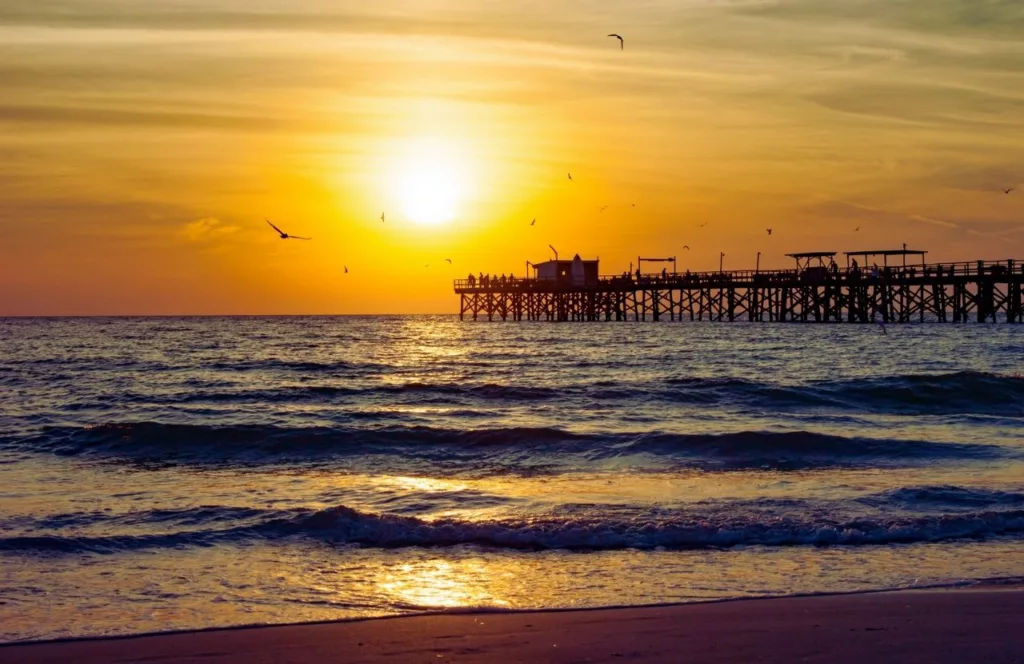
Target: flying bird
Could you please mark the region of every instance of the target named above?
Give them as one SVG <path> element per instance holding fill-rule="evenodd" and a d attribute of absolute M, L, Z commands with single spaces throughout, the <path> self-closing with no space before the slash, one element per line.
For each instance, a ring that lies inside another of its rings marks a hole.
<path fill-rule="evenodd" d="M 530 226 L 534 226 L 536 222 L 536 221 L 535 217 L 531 222 Z"/>
<path fill-rule="evenodd" d="M 860 226 L 859 226 L 854 229 L 854 232 L 859 232 L 860 228 Z"/>
<path fill-rule="evenodd" d="M 1004 189 L 1004 194 L 1009 194 L 1016 189 L 1014 188 L 1016 187 L 1012 187 L 1008 189 Z"/>
<path fill-rule="evenodd" d="M 704 227 L 710 222 L 706 221 L 704 223 L 699 225 L 699 227 L 703 228 Z"/>
<path fill-rule="evenodd" d="M 622 36 L 618 34 L 614 33 L 611 33 L 606 36 L 617 38 L 620 42 L 620 50 L 624 50 L 624 40 Z"/>
<path fill-rule="evenodd" d="M 570 181 L 574 181 L 573 180 L 571 173 L 572 172 L 568 173 L 568 178 Z"/>
<path fill-rule="evenodd" d="M 767 234 L 770 236 L 772 233 L 772 228 L 767 228 Z"/>
<path fill-rule="evenodd" d="M 606 205 L 602 207 L 601 207 L 599 211 L 599 213 L 602 212 L 610 206 Z"/>
<path fill-rule="evenodd" d="M 349 273 L 349 268 L 348 270 L 347 266 L 343 266 L 344 268 L 344 273 L 347 274 Z"/>
<path fill-rule="evenodd" d="M 685 250 L 690 250 L 690 247 L 688 245 L 684 245 L 683 248 Z"/>
<path fill-rule="evenodd" d="M 384 215 L 383 211 L 380 218 L 383 224 L 385 221 L 385 214 Z"/>
<path fill-rule="evenodd" d="M 452 264 L 452 260 L 449 258 L 443 259 L 446 261 L 450 264 Z"/>
<path fill-rule="evenodd" d="M 304 240 L 310 240 L 313 238 L 306 237 L 302 237 L 290 235 L 284 232 L 267 219 L 267 223 L 279 234 L 280 238 L 281 239 L 285 240 L 289 239 Z"/>

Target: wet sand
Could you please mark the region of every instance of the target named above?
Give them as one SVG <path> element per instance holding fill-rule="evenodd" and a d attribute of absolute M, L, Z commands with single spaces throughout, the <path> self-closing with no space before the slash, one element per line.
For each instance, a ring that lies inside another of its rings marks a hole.
<path fill-rule="evenodd" d="M 359 621 L 214 630 L 121 638 L 68 641 L 0 647 L 0 661 L 8 664 L 74 661 L 83 664 L 143 662 L 203 662 L 207 664 L 236 664 L 338 662 L 781 662 L 1024 662 L 1024 588 L 991 586 L 949 590 L 921 590 L 865 594 L 755 600 L 645 608 L 574 611 L 429 615 Z"/>

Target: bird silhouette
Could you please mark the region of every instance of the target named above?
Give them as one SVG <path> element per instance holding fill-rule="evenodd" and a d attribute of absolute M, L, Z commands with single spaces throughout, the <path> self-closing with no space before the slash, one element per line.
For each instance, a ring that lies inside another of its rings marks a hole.
<path fill-rule="evenodd" d="M 304 240 L 310 240 L 313 238 L 289 235 L 280 229 L 267 219 L 267 223 L 279 234 L 280 238 L 281 239 L 285 240 L 289 239 Z"/>
<path fill-rule="evenodd" d="M 380 218 L 383 224 L 385 221 L 385 214 L 384 215 L 383 211 Z"/>
<path fill-rule="evenodd" d="M 347 266 L 343 266 L 344 268 L 344 273 L 347 274 L 349 273 L 349 268 L 348 270 Z"/>
<path fill-rule="evenodd" d="M 601 207 L 599 211 L 600 214 L 602 212 L 610 206 L 606 205 L 602 207 Z"/>
<path fill-rule="evenodd" d="M 631 203 L 632 208 L 633 207 L 636 207 L 635 203 Z"/>
<path fill-rule="evenodd" d="M 423 267 L 428 268 L 430 267 L 430 264 L 424 264 L 426 265 Z"/>
<path fill-rule="evenodd" d="M 536 222 L 536 221 L 535 217 L 531 222 L 530 226 L 534 226 Z"/>
<path fill-rule="evenodd" d="M 691 248 L 687 245 L 685 245 L 684 244 L 683 249 L 689 251 L 690 249 Z"/>
<path fill-rule="evenodd" d="M 446 261 L 450 264 L 452 264 L 452 259 L 448 258 L 444 259 Z"/>
<path fill-rule="evenodd" d="M 571 173 L 572 172 L 568 173 L 568 178 L 570 181 L 574 181 L 573 180 Z"/>
<path fill-rule="evenodd" d="M 703 228 L 703 227 L 707 226 L 709 222 L 705 221 L 705 222 L 699 225 L 699 227 Z"/>
<path fill-rule="evenodd" d="M 770 236 L 772 233 L 772 228 L 767 228 L 767 234 Z"/>
<path fill-rule="evenodd" d="M 606 36 L 617 38 L 620 42 L 620 50 L 624 50 L 624 40 L 622 36 L 616 33 L 611 33 Z"/>
<path fill-rule="evenodd" d="M 1004 194 L 1009 194 L 1016 189 L 1014 188 L 1016 187 L 1012 187 L 1008 189 L 1004 189 Z"/>
<path fill-rule="evenodd" d="M 854 232 L 859 232 L 860 228 L 860 226 L 859 226 L 854 229 Z"/>

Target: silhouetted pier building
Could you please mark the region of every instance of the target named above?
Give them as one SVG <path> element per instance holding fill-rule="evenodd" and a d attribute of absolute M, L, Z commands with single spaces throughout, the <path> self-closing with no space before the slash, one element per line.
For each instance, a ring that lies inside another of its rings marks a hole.
<path fill-rule="evenodd" d="M 600 276 L 598 260 L 553 260 L 527 266 L 527 278 L 482 275 L 454 281 L 455 292 L 460 296 L 460 319 L 556 321 L 680 321 L 684 320 L 848 323 L 969 322 L 1024 322 L 1024 263 L 1015 260 L 925 263 L 926 251 L 904 249 L 845 252 L 845 267 L 838 264 L 835 251 L 786 254 L 797 263 L 792 270 L 741 270 L 709 272 L 678 272 L 673 259 L 638 259 L 636 271 Z M 644 274 L 640 266 L 646 261 L 673 262 L 673 269 Z"/>
<path fill-rule="evenodd" d="M 574 287 L 594 287 L 600 284 L 599 260 L 583 260 L 578 254 L 571 260 L 552 260 L 541 263 L 528 263 L 528 267 L 534 268 L 534 280 Z"/>

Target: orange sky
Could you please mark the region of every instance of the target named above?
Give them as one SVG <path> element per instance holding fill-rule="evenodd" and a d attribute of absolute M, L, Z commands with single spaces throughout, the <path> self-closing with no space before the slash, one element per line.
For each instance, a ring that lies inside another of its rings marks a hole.
<path fill-rule="evenodd" d="M 1024 192 L 1000 193 L 1024 181 L 1024 12 L 1017 0 L 681 0 L 542 2 L 271 0 L 4 0 L 0 16 L 0 315 L 67 314 L 427 313 L 457 310 L 450 280 L 472 271 L 523 273 L 525 260 L 543 260 L 551 243 L 565 256 L 601 257 L 603 273 L 622 272 L 637 255 L 680 255 L 680 268 L 713 269 L 724 250 L 726 267 L 751 268 L 758 250 L 764 267 L 789 266 L 785 252 L 910 246 L 928 249 L 933 260 L 1024 258 Z M 265 218 L 313 242 L 279 241 L 264 222 Z M 609 31 L 626 36 L 621 52 Z"/>

